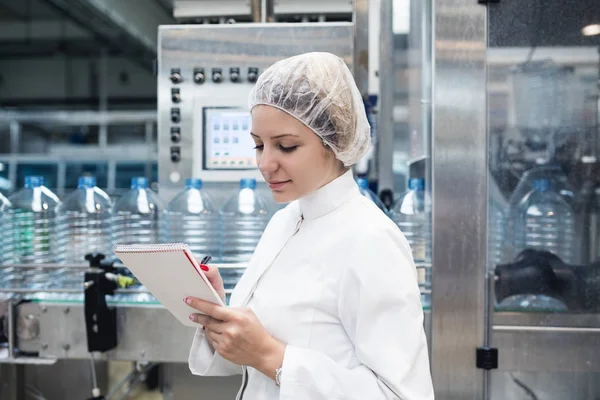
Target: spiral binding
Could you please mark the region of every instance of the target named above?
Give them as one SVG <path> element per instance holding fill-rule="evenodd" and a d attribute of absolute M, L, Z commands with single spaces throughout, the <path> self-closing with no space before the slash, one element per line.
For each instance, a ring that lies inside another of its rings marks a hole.
<path fill-rule="evenodd" d="M 184 243 L 168 243 L 166 244 L 146 244 L 124 245 L 113 245 L 113 253 L 161 253 L 166 252 L 189 251 L 189 246 Z"/>

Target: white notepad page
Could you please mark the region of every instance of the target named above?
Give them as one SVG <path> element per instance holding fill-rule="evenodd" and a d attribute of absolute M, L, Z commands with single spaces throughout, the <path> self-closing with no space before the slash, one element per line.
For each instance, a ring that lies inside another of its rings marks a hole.
<path fill-rule="evenodd" d="M 148 291 L 184 325 L 198 328 L 198 324 L 189 320 L 189 315 L 199 312 L 184 303 L 184 298 L 190 296 L 198 298 L 221 305 L 225 305 L 210 283 L 201 269 L 199 264 L 187 245 L 182 243 L 174 243 L 170 244 L 116 245 L 113 248 L 114 253 Z"/>

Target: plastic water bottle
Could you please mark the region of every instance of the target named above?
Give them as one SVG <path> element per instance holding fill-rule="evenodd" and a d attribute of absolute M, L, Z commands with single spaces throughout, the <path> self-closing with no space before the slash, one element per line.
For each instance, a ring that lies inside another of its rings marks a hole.
<path fill-rule="evenodd" d="M 11 226 L 8 213 L 11 203 L 5 196 L 0 193 L 0 231 L 5 233 L 0 236 L 0 287 L 7 288 L 11 286 L 9 279 L 13 270 L 6 267 L 2 267 L 3 264 L 7 263 L 12 259 L 11 254 L 7 253 L 8 247 L 6 244 L 10 238 Z M 0 295 L 0 301 L 2 301 L 2 297 Z"/>
<path fill-rule="evenodd" d="M 148 188 L 148 179 L 144 177 L 134 177 L 131 181 L 131 189 L 120 198 L 116 203 L 113 208 L 111 223 L 112 227 L 112 240 L 113 244 L 149 244 L 160 242 L 159 223 L 159 219 L 164 207 L 157 195 Z"/>
<path fill-rule="evenodd" d="M 11 262 L 19 264 L 36 263 L 52 263 L 56 261 L 56 256 L 54 243 L 55 237 L 55 211 L 60 202 L 59 198 L 50 190 L 43 185 L 44 179 L 40 176 L 26 176 L 24 188 L 15 193 L 7 199 L 12 203 L 12 208 L 7 209 L 12 231 L 6 234 L 10 235 L 7 251 L 11 256 Z"/>
<path fill-rule="evenodd" d="M 186 179 L 186 189 L 177 195 L 168 205 L 165 211 L 162 226 L 163 242 L 186 242 L 197 258 L 210 254 L 217 258 L 219 249 L 219 213 L 210 196 L 202 188 L 202 179 Z"/>
<path fill-rule="evenodd" d="M 248 263 L 261 236 L 272 215 L 272 211 L 266 199 L 256 192 L 256 179 L 241 179 L 240 184 L 240 190 L 226 202 L 220 212 L 220 259 L 222 263 Z M 235 269 L 225 269 L 220 271 L 227 289 L 236 284 L 243 270 Z"/>
<path fill-rule="evenodd" d="M 387 212 L 387 210 L 385 206 L 376 194 L 369 189 L 368 182 L 368 178 L 360 177 L 356 179 L 359 190 L 362 195 L 375 203 L 382 211 Z"/>
<path fill-rule="evenodd" d="M 112 201 L 106 193 L 97 187 L 95 177 L 79 177 L 78 186 L 76 190 L 63 199 L 62 203 L 57 207 L 57 232 L 58 262 L 65 264 L 86 264 L 85 255 L 89 253 L 101 253 L 108 257 L 111 255 L 111 221 Z"/>
<path fill-rule="evenodd" d="M 427 308 L 430 304 L 430 295 L 427 293 L 431 286 L 431 233 L 430 214 L 426 207 L 428 203 L 425 191 L 425 181 L 421 178 L 411 178 L 408 184 L 408 190 L 398 201 L 391 211 L 390 216 L 400 229 L 410 244 L 414 260 L 417 265 L 424 264 L 422 267 L 418 268 L 419 276 L 419 283 L 422 288 L 426 289 L 422 299 L 423 305 Z"/>
<path fill-rule="evenodd" d="M 0 265 L 11 260 L 12 259 L 12 255 L 8 253 L 8 248 L 7 244 L 11 237 L 10 233 L 12 229 L 8 211 L 11 207 L 11 203 L 5 196 L 0 193 L 0 231 L 5 233 L 0 236 Z"/>
<path fill-rule="evenodd" d="M 595 190 L 594 208 L 593 206 L 594 212 L 592 213 L 593 223 L 592 227 L 593 231 L 591 240 L 592 252 L 592 258 L 595 260 L 600 260 L 600 187 Z"/>
<path fill-rule="evenodd" d="M 506 237 L 505 233 L 506 225 L 506 213 L 501 204 L 493 199 L 491 199 L 489 203 L 488 216 L 488 247 L 487 251 L 488 257 L 488 266 L 490 269 L 494 269 L 496 265 L 504 262 L 505 255 L 504 246 Z"/>
<path fill-rule="evenodd" d="M 55 211 L 60 202 L 59 198 L 50 190 L 43 185 L 43 176 L 26 176 L 24 188 L 11 195 L 8 199 L 12 205 L 4 217 L 10 227 L 9 231 L 4 231 L 5 253 L 11 256 L 5 261 L 9 264 L 40 264 L 56 262 L 55 235 Z M 46 271 L 40 268 L 25 268 L 14 272 L 14 281 L 10 286 L 19 287 L 27 287 L 31 289 L 43 289 L 54 283 L 53 277 Z"/>
<path fill-rule="evenodd" d="M 519 250 L 530 248 L 549 251 L 559 257 L 566 263 L 573 263 L 576 252 L 574 221 L 574 213 L 572 209 L 560 195 L 552 190 L 550 179 L 538 179 L 533 182 L 533 190 L 531 194 L 525 197 L 519 205 L 519 214 L 517 244 Z"/>

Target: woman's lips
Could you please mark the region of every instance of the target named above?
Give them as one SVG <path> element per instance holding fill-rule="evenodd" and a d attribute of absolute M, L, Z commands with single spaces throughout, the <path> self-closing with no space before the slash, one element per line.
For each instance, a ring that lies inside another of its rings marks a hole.
<path fill-rule="evenodd" d="M 281 188 L 291 181 L 289 180 L 285 181 L 272 181 L 268 182 L 268 184 L 272 191 L 273 190 L 277 190 Z"/>

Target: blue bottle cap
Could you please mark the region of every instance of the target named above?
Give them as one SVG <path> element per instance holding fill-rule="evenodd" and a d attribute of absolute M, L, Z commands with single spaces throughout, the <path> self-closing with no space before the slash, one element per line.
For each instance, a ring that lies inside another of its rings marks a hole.
<path fill-rule="evenodd" d="M 254 179 L 241 179 L 240 182 L 240 189 L 244 189 L 248 188 L 254 190 L 256 187 L 256 180 Z"/>
<path fill-rule="evenodd" d="M 535 191 L 543 192 L 548 191 L 551 187 L 551 181 L 548 179 L 538 179 L 533 182 L 533 187 Z"/>
<path fill-rule="evenodd" d="M 189 178 L 187 179 L 186 180 L 186 188 L 202 189 L 203 184 L 201 179 L 199 178 Z"/>
<path fill-rule="evenodd" d="M 41 176 L 26 176 L 25 179 L 25 188 L 34 188 L 42 186 L 44 183 L 44 178 Z"/>
<path fill-rule="evenodd" d="M 368 180 L 367 178 L 363 177 L 358 177 L 357 179 L 356 177 L 356 182 L 359 188 L 362 189 L 369 189 Z"/>
<path fill-rule="evenodd" d="M 82 176 L 78 178 L 78 188 L 81 189 L 87 189 L 92 188 L 96 186 L 96 178 L 92 176 Z"/>
<path fill-rule="evenodd" d="M 145 177 L 135 177 L 131 179 L 131 189 L 144 189 L 148 188 L 148 179 Z"/>
<path fill-rule="evenodd" d="M 410 178 L 408 184 L 408 188 L 411 190 L 424 190 L 425 188 L 425 180 L 422 178 Z"/>

